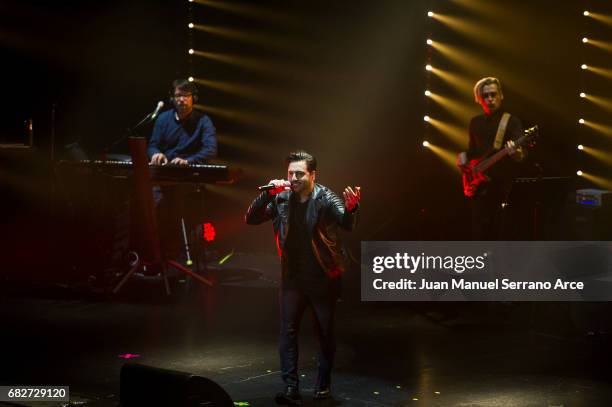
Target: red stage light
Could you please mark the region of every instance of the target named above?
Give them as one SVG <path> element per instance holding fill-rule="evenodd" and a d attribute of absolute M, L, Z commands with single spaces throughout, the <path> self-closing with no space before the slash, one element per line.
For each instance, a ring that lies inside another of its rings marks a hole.
<path fill-rule="evenodd" d="M 209 222 L 202 224 L 203 237 L 206 242 L 211 242 L 215 240 L 216 236 L 216 232 L 214 226 Z"/>

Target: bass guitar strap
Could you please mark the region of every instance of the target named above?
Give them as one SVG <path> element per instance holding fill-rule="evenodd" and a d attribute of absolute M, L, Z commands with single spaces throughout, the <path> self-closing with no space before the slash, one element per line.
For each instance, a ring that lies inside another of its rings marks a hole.
<path fill-rule="evenodd" d="M 495 150 L 499 150 L 502 146 L 503 145 L 503 141 L 507 126 L 509 120 L 511 116 L 509 113 L 503 113 L 502 117 L 499 123 L 494 143 L 494 148 Z"/>

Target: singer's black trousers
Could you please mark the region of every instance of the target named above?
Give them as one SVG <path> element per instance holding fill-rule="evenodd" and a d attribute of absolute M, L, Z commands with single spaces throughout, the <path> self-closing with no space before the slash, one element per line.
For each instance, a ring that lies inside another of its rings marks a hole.
<path fill-rule="evenodd" d="M 299 382 L 298 369 L 298 336 L 301 320 L 306 309 L 311 309 L 314 324 L 314 328 L 319 344 L 317 389 L 324 389 L 330 387 L 331 375 L 336 348 L 334 332 L 334 317 L 337 297 L 333 295 L 314 296 L 308 295 L 298 288 L 281 288 L 279 297 L 280 301 L 281 319 L 279 346 L 282 378 L 285 384 L 298 386 Z"/>

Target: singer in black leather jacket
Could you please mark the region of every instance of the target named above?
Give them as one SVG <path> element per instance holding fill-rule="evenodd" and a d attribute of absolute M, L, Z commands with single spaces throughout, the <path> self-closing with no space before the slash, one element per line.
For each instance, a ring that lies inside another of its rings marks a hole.
<path fill-rule="evenodd" d="M 272 219 L 282 268 L 282 276 L 280 293 L 281 323 L 279 346 L 282 377 L 286 387 L 276 398 L 277 404 L 298 405 L 301 400 L 299 392 L 299 376 L 297 370 L 298 357 L 297 336 L 301 319 L 306 308 L 312 308 L 320 346 L 318 372 L 314 397 L 318 399 L 330 397 L 331 373 L 335 352 L 334 321 L 335 307 L 339 290 L 339 277 L 346 268 L 345 255 L 339 235 L 339 227 L 350 231 L 356 226 L 361 189 L 348 187 L 343 192 L 344 201 L 326 187 L 315 183 L 316 161 L 310 154 L 302 151 L 290 154 L 287 158 L 288 170 L 287 180 L 272 180 L 263 192 L 254 200 L 248 209 L 245 219 L 248 224 L 256 225 Z"/>
<path fill-rule="evenodd" d="M 351 231 L 357 224 L 357 210 L 351 213 L 345 209 L 344 202 L 334 193 L 326 187 L 315 183 L 311 198 L 306 209 L 306 222 L 311 235 L 313 251 L 318 262 L 329 278 L 337 278 L 345 269 L 345 255 L 344 250 L 339 240 L 338 227 Z M 286 243 L 289 226 L 290 206 L 293 191 L 286 191 L 273 196 L 264 190 L 253 202 L 248 209 L 246 216 L 246 222 L 251 225 L 257 225 L 269 220 L 273 221 L 278 253 L 281 259 L 283 277 L 288 277 L 289 255 L 286 249 Z"/>

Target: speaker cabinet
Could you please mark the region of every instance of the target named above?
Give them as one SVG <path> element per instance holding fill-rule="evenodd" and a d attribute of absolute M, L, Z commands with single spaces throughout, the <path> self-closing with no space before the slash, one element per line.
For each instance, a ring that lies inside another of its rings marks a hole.
<path fill-rule="evenodd" d="M 120 402 L 122 407 L 138 407 L 142 406 L 169 407 L 234 407 L 233 401 L 223 388 L 211 380 L 206 378 L 188 373 L 147 366 L 139 364 L 128 363 L 122 367 L 120 378 Z"/>

